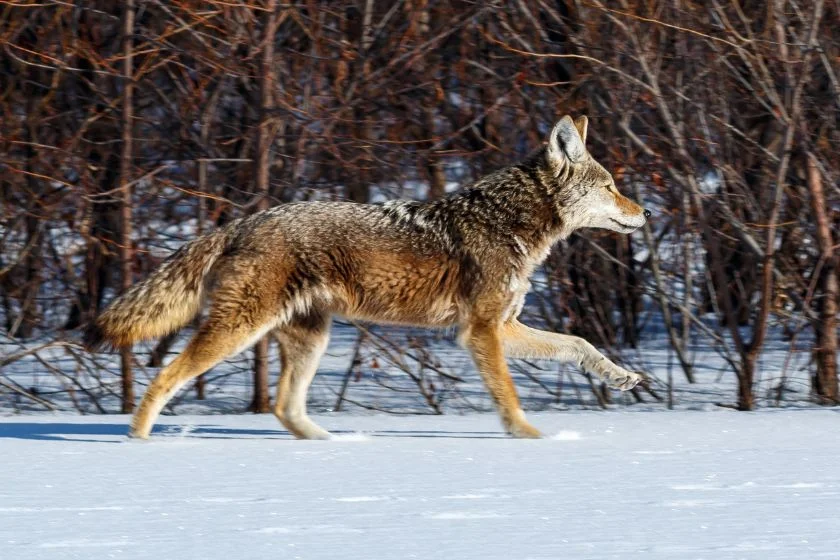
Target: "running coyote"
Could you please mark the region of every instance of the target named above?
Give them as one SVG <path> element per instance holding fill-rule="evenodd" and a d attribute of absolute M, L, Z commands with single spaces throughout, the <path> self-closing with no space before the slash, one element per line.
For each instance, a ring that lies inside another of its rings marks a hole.
<path fill-rule="evenodd" d="M 332 314 L 365 321 L 460 329 L 458 340 L 471 354 L 508 432 L 517 437 L 539 437 L 540 433 L 526 419 L 504 358 L 551 359 L 575 363 L 622 391 L 632 389 L 643 377 L 616 365 L 582 338 L 533 329 L 518 322 L 533 270 L 545 260 L 553 244 L 579 228 L 596 227 L 627 234 L 643 226 L 650 213 L 619 193 L 610 174 L 585 149 L 588 119 L 565 116 L 552 128 L 547 145 L 522 162 L 494 172 L 448 196 L 427 202 L 397 201 L 369 205 L 344 202 L 311 202 L 284 204 L 235 221 L 180 248 L 149 277 L 116 299 L 86 330 L 87 347 L 131 345 L 135 341 L 163 336 L 188 323 L 199 312 L 206 295 L 209 302 L 208 317 L 183 352 L 159 373 L 148 388 L 131 423 L 130 436 L 147 438 L 164 404 L 189 381 L 221 361 L 249 347 L 269 331 L 280 341 L 282 364 L 274 412 L 283 425 L 298 438 L 329 438 L 329 434 L 306 415 L 306 394 L 327 345 Z"/>

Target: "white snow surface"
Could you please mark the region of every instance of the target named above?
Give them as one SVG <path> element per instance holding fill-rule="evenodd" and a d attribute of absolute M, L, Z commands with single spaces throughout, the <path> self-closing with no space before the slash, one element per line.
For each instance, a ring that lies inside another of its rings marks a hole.
<path fill-rule="evenodd" d="M 150 442 L 125 439 L 127 416 L 31 415 L 0 416 L 0 558 L 17 560 L 78 558 L 169 559 L 402 559 L 406 558 L 489 559 L 715 559 L 840 558 L 840 436 L 838 411 L 788 408 L 756 412 L 668 410 L 544 412 L 528 416 L 548 436 L 541 440 L 514 440 L 503 436 L 494 414 L 400 416 L 328 414 L 315 419 L 338 436 L 331 441 L 296 441 L 269 415 L 162 416 Z"/>

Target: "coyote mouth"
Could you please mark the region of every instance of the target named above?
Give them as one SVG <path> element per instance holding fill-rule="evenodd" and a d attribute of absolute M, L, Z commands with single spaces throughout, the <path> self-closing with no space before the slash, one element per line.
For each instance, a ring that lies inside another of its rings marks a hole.
<path fill-rule="evenodd" d="M 611 221 L 617 224 L 623 228 L 631 230 L 635 230 L 642 226 L 639 226 L 629 225 L 621 222 L 617 220 L 610 218 L 609 217 L 610 221 Z"/>

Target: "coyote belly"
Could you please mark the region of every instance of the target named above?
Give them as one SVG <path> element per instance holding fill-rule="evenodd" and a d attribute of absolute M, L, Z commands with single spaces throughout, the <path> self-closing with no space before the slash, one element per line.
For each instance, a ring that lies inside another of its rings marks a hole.
<path fill-rule="evenodd" d="M 518 322 L 530 275 L 546 257 L 552 245 L 581 227 L 601 227 L 628 234 L 644 224 L 649 213 L 618 193 L 609 174 L 585 149 L 587 120 L 563 117 L 552 130 L 546 146 L 526 160 L 489 175 L 451 195 L 431 202 L 395 201 L 377 205 L 331 202 L 296 203 L 279 206 L 242 219 L 184 245 L 149 277 L 117 298 L 88 328 L 85 339 L 89 347 L 130 345 L 134 341 L 162 336 L 187 324 L 208 300 L 208 317 L 183 352 L 159 373 L 148 388 L 131 423 L 130 436 L 146 438 L 165 403 L 190 380 L 272 331 L 280 344 L 283 362 L 274 412 L 289 431 L 300 438 L 325 438 L 330 435 L 306 415 L 306 393 L 328 342 L 330 319 L 335 314 L 352 319 L 430 327 L 457 327 L 460 341 L 471 353 L 508 432 L 517 437 L 539 437 L 539 432 L 526 421 L 504 358 L 538 358 L 571 361 L 624 391 L 635 386 L 643 377 L 614 364 L 582 338 L 535 330 Z"/>

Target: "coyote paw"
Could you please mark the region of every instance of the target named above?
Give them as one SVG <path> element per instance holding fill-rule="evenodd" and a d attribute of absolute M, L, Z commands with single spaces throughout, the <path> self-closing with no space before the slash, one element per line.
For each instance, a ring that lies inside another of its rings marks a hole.
<path fill-rule="evenodd" d="M 622 391 L 628 391 L 644 380 L 644 376 L 643 375 L 619 368 L 616 372 L 610 373 L 607 379 L 607 382 L 611 387 L 616 388 Z"/>
<path fill-rule="evenodd" d="M 503 411 L 502 416 L 502 422 L 507 432 L 515 438 L 528 438 L 532 439 L 541 438 L 542 434 L 528 422 L 523 411 L 520 409 L 509 411 Z"/>
<path fill-rule="evenodd" d="M 144 435 L 139 433 L 132 430 L 127 433 L 126 436 L 127 440 L 137 442 L 145 442 L 149 440 L 149 435 Z"/>
<path fill-rule="evenodd" d="M 515 438 L 526 439 L 537 439 L 542 437 L 541 432 L 531 425 L 526 423 L 514 425 L 508 428 L 509 433 Z"/>

